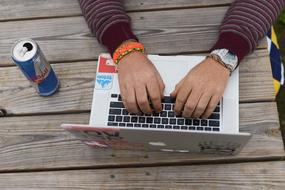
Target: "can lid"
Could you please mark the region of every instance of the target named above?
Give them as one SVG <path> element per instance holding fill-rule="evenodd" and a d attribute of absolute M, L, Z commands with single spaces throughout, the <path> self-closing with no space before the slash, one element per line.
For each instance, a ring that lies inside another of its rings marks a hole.
<path fill-rule="evenodd" d="M 12 55 L 13 59 L 20 62 L 24 62 L 29 60 L 33 58 L 37 51 L 37 47 L 36 42 L 30 39 L 25 39 L 16 42 L 12 49 Z"/>

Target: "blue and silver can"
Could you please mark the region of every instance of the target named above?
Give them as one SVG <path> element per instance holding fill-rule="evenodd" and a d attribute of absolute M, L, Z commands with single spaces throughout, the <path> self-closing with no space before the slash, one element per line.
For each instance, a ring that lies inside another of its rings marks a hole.
<path fill-rule="evenodd" d="M 32 84 L 35 88 L 38 93 L 42 96 L 50 96 L 58 90 L 59 86 L 59 81 L 54 71 L 51 66 L 46 59 L 41 50 L 39 46 L 34 40 L 28 39 L 24 39 L 16 42 L 12 49 L 12 58 L 15 63 L 21 70 L 25 76 Z"/>

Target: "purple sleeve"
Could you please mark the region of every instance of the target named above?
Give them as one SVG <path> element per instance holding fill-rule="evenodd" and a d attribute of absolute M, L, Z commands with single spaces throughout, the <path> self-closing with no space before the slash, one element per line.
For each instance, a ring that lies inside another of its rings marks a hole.
<path fill-rule="evenodd" d="M 263 38 L 269 30 L 273 23 L 279 15 L 285 4 L 285 0 L 236 0 L 230 7 L 226 14 L 224 19 L 220 27 L 219 36 L 218 40 L 212 49 L 220 49 L 224 48 L 228 49 L 237 55 L 239 59 L 239 62 L 248 54 L 254 50 L 257 46 L 259 40 Z"/>
<path fill-rule="evenodd" d="M 123 42 L 127 40 L 132 39 L 138 40 L 136 36 L 133 33 L 131 29 L 130 19 L 126 12 L 124 8 L 123 1 L 121 0 L 79 0 L 80 5 L 84 16 L 88 25 L 91 30 L 92 34 L 94 34 L 99 42 L 107 47 L 108 51 L 112 54 L 119 45 Z"/>

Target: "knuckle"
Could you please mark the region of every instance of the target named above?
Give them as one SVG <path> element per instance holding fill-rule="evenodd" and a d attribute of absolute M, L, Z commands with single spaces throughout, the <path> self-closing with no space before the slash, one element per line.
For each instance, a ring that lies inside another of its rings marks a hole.
<path fill-rule="evenodd" d="M 194 104 L 188 103 L 186 103 L 185 106 L 186 109 L 189 110 L 194 110 L 195 107 Z"/>

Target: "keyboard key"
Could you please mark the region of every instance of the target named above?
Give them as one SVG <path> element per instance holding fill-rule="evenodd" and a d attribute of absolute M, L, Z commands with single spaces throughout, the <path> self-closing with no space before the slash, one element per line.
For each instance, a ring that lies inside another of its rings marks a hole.
<path fill-rule="evenodd" d="M 173 129 L 180 129 L 180 126 L 175 125 L 174 127 L 173 125 Z"/>
<path fill-rule="evenodd" d="M 124 123 L 119 123 L 119 126 L 126 126 L 126 124 Z"/>
<path fill-rule="evenodd" d="M 110 102 L 110 107 L 115 108 L 124 108 L 123 102 Z"/>
<path fill-rule="evenodd" d="M 220 119 L 220 114 L 218 113 L 212 113 L 208 119 Z"/>
<path fill-rule="evenodd" d="M 187 129 L 191 130 L 195 130 L 197 128 L 193 126 L 191 126 Z"/>
<path fill-rule="evenodd" d="M 172 129 L 172 126 L 170 125 L 166 125 L 165 128 L 168 129 Z"/>
<path fill-rule="evenodd" d="M 120 115 L 121 113 L 121 109 L 110 109 L 109 112 L 109 114 Z"/>
<path fill-rule="evenodd" d="M 133 127 L 141 127 L 141 124 L 137 123 L 133 125 L 135 126 Z"/>
<path fill-rule="evenodd" d="M 164 124 L 168 124 L 168 118 L 162 118 L 162 122 L 160 123 Z"/>
<path fill-rule="evenodd" d="M 108 117 L 108 121 L 114 121 L 115 120 L 115 116 L 111 115 L 109 116 Z"/>
<path fill-rule="evenodd" d="M 130 120 L 130 116 L 124 116 L 123 121 L 125 122 L 129 122 Z"/>
<path fill-rule="evenodd" d="M 144 117 L 139 117 L 139 123 L 145 123 L 146 118 Z"/>
<path fill-rule="evenodd" d="M 152 124 L 151 123 L 150 128 L 156 128 L 156 125 Z"/>
<path fill-rule="evenodd" d="M 123 118 L 122 116 L 116 116 L 116 120 L 117 122 L 121 122 Z"/>
<path fill-rule="evenodd" d="M 185 119 L 185 125 L 192 125 L 192 120 L 190 119 Z"/>
<path fill-rule="evenodd" d="M 220 107 L 217 106 L 214 111 L 215 112 L 220 112 Z"/>
<path fill-rule="evenodd" d="M 209 120 L 209 126 L 219 126 L 219 121 L 211 120 Z"/>
<path fill-rule="evenodd" d="M 154 123 L 159 124 L 161 123 L 161 118 L 154 118 Z"/>
<path fill-rule="evenodd" d="M 171 104 L 165 104 L 164 109 L 165 110 L 171 110 Z"/>
<path fill-rule="evenodd" d="M 113 98 L 117 98 L 119 96 L 116 94 L 111 94 L 112 99 Z"/>
<path fill-rule="evenodd" d="M 118 97 L 118 101 L 122 101 L 122 98 L 120 94 Z"/>
<path fill-rule="evenodd" d="M 220 131 L 220 129 L 218 128 L 212 128 L 214 132 L 215 131 Z"/>
<path fill-rule="evenodd" d="M 125 109 L 123 109 L 122 114 L 124 115 L 128 115 L 129 114 L 127 110 Z"/>
<path fill-rule="evenodd" d="M 203 127 L 197 127 L 197 130 L 203 130 Z"/>
<path fill-rule="evenodd" d="M 164 128 L 164 125 L 157 125 L 157 128 Z"/>
<path fill-rule="evenodd" d="M 147 117 L 146 122 L 147 123 L 153 123 L 153 118 L 151 117 Z"/>
<path fill-rule="evenodd" d="M 153 115 L 154 116 L 156 117 L 159 116 L 159 113 L 154 112 Z"/>
<path fill-rule="evenodd" d="M 200 121 L 198 119 L 194 119 L 193 121 L 193 125 L 198 126 L 200 125 Z"/>
<path fill-rule="evenodd" d="M 209 127 L 205 127 L 205 131 L 211 131 L 211 128 Z"/>
<path fill-rule="evenodd" d="M 169 96 L 165 96 L 163 102 L 166 103 L 175 103 L 175 99 Z"/>
<path fill-rule="evenodd" d="M 168 117 L 175 117 L 175 113 L 173 111 L 169 111 L 168 113 Z"/>
<path fill-rule="evenodd" d="M 202 119 L 201 122 L 201 126 L 207 126 L 208 125 L 208 121 L 204 119 Z"/>
<path fill-rule="evenodd" d="M 127 123 L 127 127 L 133 127 L 133 124 L 131 123 Z"/>
<path fill-rule="evenodd" d="M 189 128 L 186 126 L 181 126 L 182 131 L 183 130 L 187 130 Z"/>
<path fill-rule="evenodd" d="M 176 123 L 176 119 L 170 119 L 169 122 L 169 124 L 175 125 Z"/>
<path fill-rule="evenodd" d="M 166 111 L 162 111 L 160 114 L 161 117 L 167 117 L 167 112 Z"/>
<path fill-rule="evenodd" d="M 142 124 L 143 129 L 144 128 L 148 128 L 150 126 L 147 124 Z"/>
<path fill-rule="evenodd" d="M 178 125 L 184 125 L 184 119 L 178 119 L 177 122 Z"/>
<path fill-rule="evenodd" d="M 136 116 L 132 116 L 131 118 L 131 122 L 133 122 L 134 123 L 138 121 L 138 117 Z"/>
<path fill-rule="evenodd" d="M 112 122 L 108 122 L 107 125 L 110 126 L 118 126 L 118 123 Z"/>

